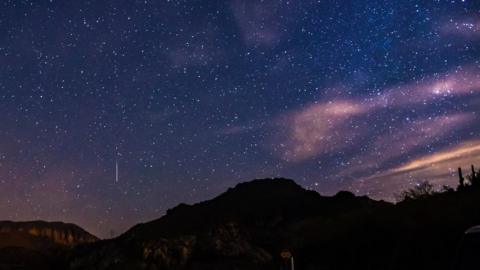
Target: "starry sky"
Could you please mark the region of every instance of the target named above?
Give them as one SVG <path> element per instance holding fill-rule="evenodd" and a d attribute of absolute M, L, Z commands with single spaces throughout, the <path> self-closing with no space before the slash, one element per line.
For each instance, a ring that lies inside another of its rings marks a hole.
<path fill-rule="evenodd" d="M 239 182 L 266 177 L 289 177 L 305 187 L 329 196 L 343 189 L 378 199 L 394 200 L 394 194 L 426 179 L 437 185 L 456 185 L 456 168 L 480 163 L 480 1 L 472 0 L 336 0 L 183 0 L 108 0 L 104 1 L 68 0 L 1 0 L 0 5 L 0 219 L 21 220 L 43 219 L 73 222 L 101 237 L 118 235 L 134 224 L 160 217 L 168 209 L 182 202 L 191 203 L 211 198 Z"/>

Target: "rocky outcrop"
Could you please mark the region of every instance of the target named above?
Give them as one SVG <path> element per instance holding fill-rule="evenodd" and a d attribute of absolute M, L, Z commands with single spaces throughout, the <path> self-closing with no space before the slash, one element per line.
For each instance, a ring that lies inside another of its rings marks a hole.
<path fill-rule="evenodd" d="M 0 270 L 6 269 L 27 270 L 33 269 L 40 270 L 56 270 L 64 269 L 67 254 L 74 248 L 82 244 L 86 244 L 96 242 L 97 238 L 76 225 L 59 222 L 48 222 L 40 221 L 22 222 L 0 221 Z"/>
<path fill-rule="evenodd" d="M 257 265 L 263 265 L 272 261 L 272 255 L 265 250 L 253 244 L 247 232 L 242 231 L 239 224 L 232 222 L 228 222 L 228 223 L 218 226 L 207 235 L 206 239 L 202 239 L 200 247 L 201 252 L 210 253 L 209 256 L 228 258 L 239 258 Z"/>
<path fill-rule="evenodd" d="M 241 231 L 238 224 L 228 223 L 217 227 L 205 234 L 192 235 L 137 241 L 130 239 L 120 239 L 106 242 L 93 252 L 87 247 L 73 255 L 69 263 L 69 269 L 75 270 L 90 269 L 122 269 L 127 265 L 133 269 L 147 269 L 151 270 L 164 269 L 229 269 L 239 261 L 252 266 L 269 264 L 272 260 L 272 255 L 265 250 L 252 244 L 248 236 Z M 221 258 L 221 263 L 217 260 Z"/>
<path fill-rule="evenodd" d="M 142 260 L 149 264 L 154 265 L 160 269 L 170 269 L 177 268 L 177 269 L 185 267 L 192 255 L 196 242 L 196 236 L 186 236 L 174 239 L 162 239 L 155 241 L 149 241 L 141 243 L 142 255 Z"/>
<path fill-rule="evenodd" d="M 91 243 L 97 241 L 98 238 L 79 227 L 73 224 L 69 224 L 60 222 L 48 222 L 40 221 L 22 222 L 0 221 L 0 235 L 4 236 L 0 240 L 0 247 L 13 246 L 32 248 L 34 248 L 26 243 L 34 243 L 40 241 L 45 243 L 47 242 L 53 245 L 66 246 L 74 246 L 78 244 Z"/>

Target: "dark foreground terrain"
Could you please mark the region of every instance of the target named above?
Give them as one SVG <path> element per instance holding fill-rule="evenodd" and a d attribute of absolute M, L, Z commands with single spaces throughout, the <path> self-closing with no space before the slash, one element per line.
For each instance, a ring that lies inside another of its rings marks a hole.
<path fill-rule="evenodd" d="M 407 200 L 396 205 L 363 197 L 357 197 L 348 192 L 340 192 L 332 197 L 324 197 L 315 192 L 304 189 L 291 180 L 281 179 L 265 179 L 240 184 L 214 199 L 193 205 L 182 204 L 168 211 L 164 217 L 144 224 L 138 224 L 122 235 L 112 240 L 96 241 L 96 238 L 74 225 L 59 223 L 38 223 L 52 233 L 38 233 L 39 229 L 17 229 L 24 226 L 19 223 L 0 223 L 0 269 L 96 269 L 100 270 L 129 269 L 167 270 L 198 269 L 279 269 L 282 262 L 280 253 L 287 248 L 295 257 L 296 269 L 451 269 L 459 242 L 464 231 L 471 226 L 480 224 L 480 189 L 471 187 L 456 191 L 451 190 L 415 200 Z M 17 226 L 16 230 L 3 228 Z"/>

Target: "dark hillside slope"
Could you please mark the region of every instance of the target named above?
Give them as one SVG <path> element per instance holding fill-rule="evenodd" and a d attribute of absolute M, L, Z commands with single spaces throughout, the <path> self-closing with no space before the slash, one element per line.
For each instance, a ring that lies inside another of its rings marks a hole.
<path fill-rule="evenodd" d="M 193 205 L 182 204 L 168 211 L 165 217 L 143 224 L 139 224 L 127 232 L 124 237 L 131 237 L 151 239 L 157 237 L 162 237 L 174 234 L 186 234 L 209 229 L 213 226 L 226 222 L 235 222 L 246 226 L 271 228 L 294 222 L 310 216 L 318 216 L 329 217 L 338 216 L 358 209 L 376 205 L 383 205 L 384 203 L 376 202 L 365 197 L 356 197 L 347 192 L 343 192 L 333 197 L 323 197 L 316 192 L 306 190 L 291 180 L 283 179 L 263 179 L 239 184 L 214 199 Z"/>
<path fill-rule="evenodd" d="M 106 267 L 100 269 L 126 269 L 126 265 L 131 269 L 236 269 L 269 269 L 278 264 L 277 254 L 284 248 L 292 248 L 299 239 L 289 232 L 290 227 L 304 220 L 315 218 L 326 220 L 337 219 L 355 212 L 392 207 L 387 203 L 374 201 L 365 197 L 357 197 L 347 192 L 342 192 L 333 197 L 324 197 L 313 191 L 307 191 L 290 179 L 263 179 L 240 184 L 214 199 L 193 205 L 182 204 L 168 211 L 164 217 L 144 224 L 137 225 L 114 241 L 105 242 L 93 251 L 83 250 L 74 256 L 72 269 L 84 269 L 88 267 L 101 265 Z"/>
<path fill-rule="evenodd" d="M 458 246 L 463 234 L 469 227 L 480 224 L 480 190 L 473 188 L 460 192 L 450 192 L 438 194 L 424 199 L 400 203 L 391 209 L 382 209 L 378 211 L 365 214 L 354 214 L 344 219 L 329 223 L 316 220 L 311 220 L 298 225 L 294 230 L 294 234 L 308 240 L 303 242 L 298 252 L 303 269 L 437 269 L 452 269 Z"/>

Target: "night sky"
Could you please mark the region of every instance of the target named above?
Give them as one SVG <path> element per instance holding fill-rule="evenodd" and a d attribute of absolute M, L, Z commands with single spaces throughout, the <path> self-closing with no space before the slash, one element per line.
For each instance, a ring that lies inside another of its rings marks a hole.
<path fill-rule="evenodd" d="M 456 169 L 480 163 L 480 1 L 476 0 L 400 0 L 289 0 L 203 0 L 175 1 L 171 0 L 113 1 L 53 0 L 48 1 L 2 0 L 0 4 L 0 219 L 21 220 L 43 219 L 73 222 L 102 237 L 119 234 L 135 224 L 160 217 L 168 209 L 182 202 L 191 203 L 211 198 L 239 182 L 266 177 L 291 177 L 304 187 L 329 195 L 345 190 L 379 199 L 394 200 L 394 194 L 426 179 L 439 186 L 456 184 Z"/>

